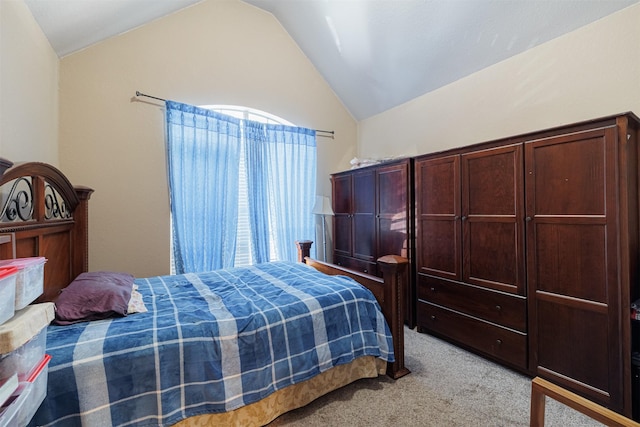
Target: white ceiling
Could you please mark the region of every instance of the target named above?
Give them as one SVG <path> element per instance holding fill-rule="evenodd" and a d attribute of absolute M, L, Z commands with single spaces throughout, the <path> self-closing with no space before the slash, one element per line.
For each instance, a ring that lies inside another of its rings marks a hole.
<path fill-rule="evenodd" d="M 362 120 L 396 106 L 636 3 L 640 0 L 243 0 L 248 3 L 272 13 L 296 42 L 357 120 Z M 61 57 L 196 3 L 202 0 L 24 0 L 57 53 Z"/>

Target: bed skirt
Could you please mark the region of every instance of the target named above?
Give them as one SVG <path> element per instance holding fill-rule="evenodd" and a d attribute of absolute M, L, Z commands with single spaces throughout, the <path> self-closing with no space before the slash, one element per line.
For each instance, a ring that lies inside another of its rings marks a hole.
<path fill-rule="evenodd" d="M 385 374 L 387 367 L 387 362 L 372 356 L 363 356 L 348 364 L 337 366 L 314 377 L 304 382 L 286 387 L 257 402 L 245 406 L 229 412 L 216 414 L 206 414 L 188 418 L 174 425 L 175 427 L 236 426 L 263 426 L 269 423 L 282 414 L 304 406 L 321 396 L 362 378 L 372 378 Z"/>

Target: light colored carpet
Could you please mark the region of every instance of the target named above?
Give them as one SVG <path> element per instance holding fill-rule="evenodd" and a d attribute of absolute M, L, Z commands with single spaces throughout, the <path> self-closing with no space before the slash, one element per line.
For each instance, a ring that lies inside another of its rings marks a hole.
<path fill-rule="evenodd" d="M 305 407 L 283 415 L 269 424 L 269 427 L 296 426 L 313 427 L 350 426 L 392 426 L 396 427 L 413 426 L 528 426 L 530 405 L 530 378 L 494 363 L 429 335 L 405 328 L 405 365 L 413 372 L 397 381 L 384 377 L 360 380 L 320 398 Z M 602 425 L 547 397 L 546 402 L 546 426 L 579 427 L 598 426 Z"/>

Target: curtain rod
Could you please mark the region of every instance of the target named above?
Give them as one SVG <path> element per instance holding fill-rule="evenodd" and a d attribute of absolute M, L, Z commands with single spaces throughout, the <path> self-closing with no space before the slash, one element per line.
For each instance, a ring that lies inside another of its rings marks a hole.
<path fill-rule="evenodd" d="M 316 134 L 317 132 L 321 134 L 317 136 L 324 137 L 334 139 L 334 136 L 335 132 L 333 131 L 319 130 L 315 129 Z M 150 98 L 165 102 L 168 100 L 161 98 L 154 96 L 145 94 L 138 91 L 136 91 L 135 94 L 138 98 L 138 96 Z M 323 135 L 323 134 L 327 134 L 328 135 Z"/>

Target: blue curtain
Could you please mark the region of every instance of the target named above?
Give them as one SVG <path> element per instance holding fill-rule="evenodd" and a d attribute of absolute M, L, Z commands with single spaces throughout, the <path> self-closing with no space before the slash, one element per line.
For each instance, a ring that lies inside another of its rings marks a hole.
<path fill-rule="evenodd" d="M 251 255 L 254 263 L 268 262 L 271 257 L 270 246 L 268 191 L 268 179 L 269 169 L 267 153 L 267 148 L 269 144 L 263 124 L 251 121 L 245 121 L 245 165 L 246 165 L 249 218 L 251 237 Z"/>
<path fill-rule="evenodd" d="M 315 130 L 278 125 L 256 124 L 251 126 L 255 131 L 246 133 L 248 150 L 252 155 L 247 157 L 247 170 L 251 177 L 248 181 L 253 182 L 266 178 L 266 182 L 260 181 L 261 185 L 266 185 L 266 193 L 250 195 L 262 206 L 267 205 L 268 210 L 270 237 L 274 244 L 277 253 L 276 259 L 296 261 L 297 251 L 293 242 L 304 239 L 313 240 L 315 233 L 314 217 L 311 212 L 315 199 L 317 153 Z M 254 240 L 264 239 L 261 219 L 256 219 L 255 224 L 252 218 L 251 225 Z M 263 260 L 270 255 L 268 250 L 257 259 Z M 261 172 L 262 178 L 257 175 Z"/>
<path fill-rule="evenodd" d="M 208 110 L 167 100 L 166 112 L 168 151 L 168 166 L 175 266 L 177 273 L 206 271 L 233 266 L 235 255 L 237 228 L 239 165 L 240 156 L 241 128 L 240 120 Z"/>

